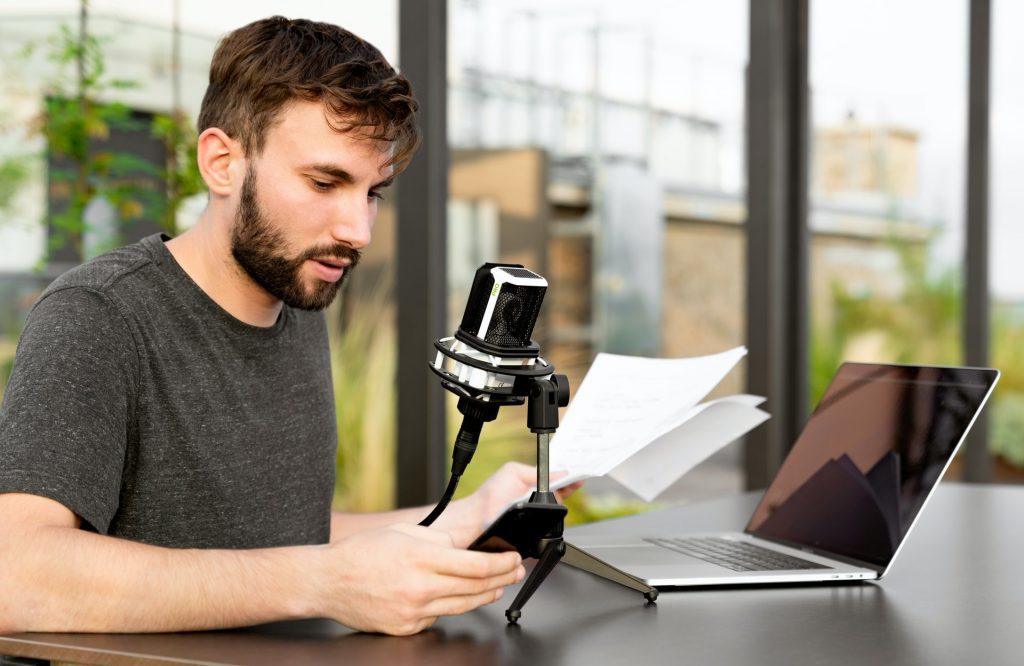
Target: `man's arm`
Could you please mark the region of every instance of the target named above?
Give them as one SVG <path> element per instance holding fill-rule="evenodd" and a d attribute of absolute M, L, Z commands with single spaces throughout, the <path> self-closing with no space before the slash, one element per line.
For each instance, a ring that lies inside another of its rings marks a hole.
<path fill-rule="evenodd" d="M 524 574 L 518 554 L 468 552 L 453 547 L 449 536 L 439 531 L 411 526 L 377 528 L 322 546 L 302 546 L 252 550 L 200 550 L 160 548 L 79 530 L 80 519 L 60 503 L 36 495 L 0 494 L 0 599 L 0 633 L 28 631 L 144 632 L 223 628 L 305 617 L 328 617 L 355 629 L 401 634 L 415 633 L 432 624 L 438 616 L 465 612 L 500 598 L 503 587 L 521 579 Z"/>

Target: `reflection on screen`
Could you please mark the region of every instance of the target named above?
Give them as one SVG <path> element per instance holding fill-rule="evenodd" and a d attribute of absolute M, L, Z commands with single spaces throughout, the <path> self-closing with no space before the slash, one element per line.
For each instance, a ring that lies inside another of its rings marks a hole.
<path fill-rule="evenodd" d="M 994 370 L 857 364 L 843 364 L 748 523 L 747 530 L 762 537 L 822 550 L 882 566 L 887 565 L 977 413 L 997 375 Z"/>

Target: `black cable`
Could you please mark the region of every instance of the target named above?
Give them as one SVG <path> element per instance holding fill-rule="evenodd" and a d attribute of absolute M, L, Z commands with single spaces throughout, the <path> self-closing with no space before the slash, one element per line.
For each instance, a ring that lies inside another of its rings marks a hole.
<path fill-rule="evenodd" d="M 453 497 L 461 475 L 452 475 L 450 479 L 447 487 L 442 497 L 429 515 L 424 520 L 419 523 L 420 526 L 429 526 L 441 515 Z"/>
<path fill-rule="evenodd" d="M 458 406 L 464 417 L 453 448 L 451 475 L 448 485 L 441 498 L 428 516 L 418 524 L 422 526 L 429 526 L 441 515 L 453 497 L 459 481 L 472 458 L 476 449 L 483 423 L 491 421 L 497 416 L 498 406 L 490 404 L 475 402 L 462 397 Z"/>

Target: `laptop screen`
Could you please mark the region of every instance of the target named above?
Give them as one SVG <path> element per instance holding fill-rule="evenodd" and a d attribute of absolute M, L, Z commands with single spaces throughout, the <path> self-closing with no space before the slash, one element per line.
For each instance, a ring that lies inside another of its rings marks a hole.
<path fill-rule="evenodd" d="M 999 376 L 996 370 L 848 363 L 841 366 L 748 523 L 746 531 L 757 536 L 827 552 L 884 567 L 888 565 L 927 498 L 944 471 Z"/>

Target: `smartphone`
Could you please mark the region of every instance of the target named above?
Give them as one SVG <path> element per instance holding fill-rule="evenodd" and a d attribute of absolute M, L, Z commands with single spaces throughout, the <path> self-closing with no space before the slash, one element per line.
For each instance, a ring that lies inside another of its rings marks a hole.
<path fill-rule="evenodd" d="M 469 546 L 470 550 L 497 552 L 516 550 L 524 557 L 539 557 L 541 539 L 561 537 L 567 508 L 558 504 L 544 504 L 521 502 L 511 506 L 500 516 Z"/>

